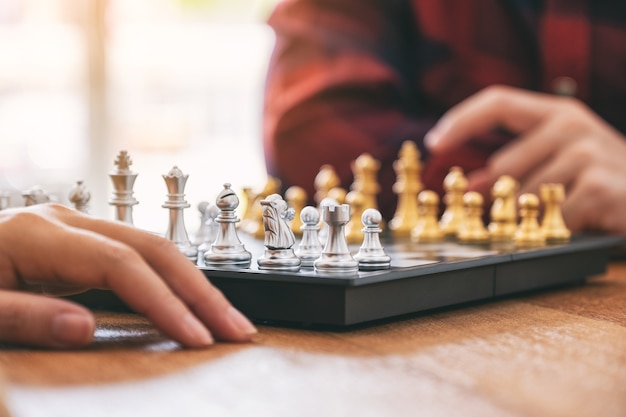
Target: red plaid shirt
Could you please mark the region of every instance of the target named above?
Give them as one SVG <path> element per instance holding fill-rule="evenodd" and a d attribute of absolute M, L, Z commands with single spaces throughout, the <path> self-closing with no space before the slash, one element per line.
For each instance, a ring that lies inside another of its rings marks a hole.
<path fill-rule="evenodd" d="M 420 148 L 424 162 L 423 180 L 427 188 L 441 191 L 441 183 L 451 165 L 460 165 L 468 172 L 483 165 L 488 155 L 511 137 L 495 133 L 476 138 L 460 150 L 432 159 L 422 145 L 423 135 L 447 109 L 490 84 L 505 84 L 537 91 L 554 92 L 565 87 L 623 133 L 626 128 L 626 2 L 608 0 L 288 0 L 278 6 L 269 20 L 278 37 L 268 73 L 264 117 L 264 143 L 268 173 L 281 179 L 284 187 L 300 185 L 313 195 L 313 180 L 322 164 L 334 165 L 346 189 L 352 181 L 351 162 L 366 151 L 381 161 L 379 205 L 386 218 L 393 216 L 396 200 L 391 188 L 396 176 L 391 166 L 403 141 L 414 140 Z M 574 79 L 575 92 L 565 81 Z"/>

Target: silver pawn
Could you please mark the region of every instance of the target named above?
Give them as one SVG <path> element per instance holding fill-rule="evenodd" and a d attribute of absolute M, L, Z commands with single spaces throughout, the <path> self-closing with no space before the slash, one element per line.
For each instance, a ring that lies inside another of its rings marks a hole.
<path fill-rule="evenodd" d="M 207 233 L 208 208 L 210 203 L 206 201 L 202 201 L 197 204 L 197 209 L 200 215 L 200 223 L 199 228 L 196 234 L 195 234 L 193 243 L 198 246 L 202 244 L 205 240 L 205 236 Z"/>
<path fill-rule="evenodd" d="M 70 192 L 68 196 L 69 201 L 72 203 L 77 211 L 87 214 L 89 213 L 88 202 L 90 201 L 91 195 L 83 183 L 82 180 L 77 181 L 75 186 Z"/>
<path fill-rule="evenodd" d="M 114 162 L 117 167 L 116 171 L 109 174 L 114 188 L 113 195 L 109 201 L 109 204 L 115 207 L 115 219 L 133 225 L 132 209 L 138 202 L 133 196 L 133 186 L 138 174 L 131 171 L 129 166 L 133 164 L 126 150 L 121 150 Z"/>
<path fill-rule="evenodd" d="M 249 268 L 252 256 L 245 248 L 237 236 L 235 225 L 239 220 L 234 213 L 239 204 L 239 200 L 237 196 L 231 189 L 231 184 L 226 183 L 216 200 L 216 205 L 221 210 L 215 221 L 220 225 L 220 229 L 214 242 L 204 256 L 206 266 L 228 268 Z"/>
<path fill-rule="evenodd" d="M 205 253 L 209 249 L 211 244 L 215 241 L 217 237 L 219 232 L 220 226 L 216 221 L 217 215 L 218 217 L 220 211 L 216 204 L 208 204 L 204 211 L 204 218 L 205 218 L 203 226 L 203 240 L 200 244 L 198 248 L 199 252 Z"/>
<path fill-rule="evenodd" d="M 259 269 L 266 270 L 297 271 L 300 269 L 301 261 L 295 254 L 292 247 L 295 243 L 295 237 L 290 225 L 286 222 L 293 220 L 295 213 L 294 208 L 289 208 L 287 204 L 279 194 L 272 194 L 260 201 L 262 209 L 264 232 L 264 242 L 265 250 L 264 255 L 257 260 Z"/>
<path fill-rule="evenodd" d="M 325 246 L 320 257 L 314 263 L 314 267 L 316 271 L 325 272 L 354 272 L 358 271 L 358 263 L 351 255 L 346 239 L 344 227 L 350 219 L 350 208 L 348 204 L 337 205 L 331 204 L 326 205 L 322 205 L 322 218 L 328 227 L 328 234 Z"/>
<path fill-rule="evenodd" d="M 166 184 L 168 192 L 166 202 L 161 206 L 169 210 L 169 222 L 165 237 L 173 242 L 180 252 L 184 254 L 189 259 L 195 263 L 197 261 L 198 249 L 190 241 L 185 226 L 184 221 L 183 210 L 191 206 L 184 198 L 184 189 L 189 176 L 184 174 L 178 167 L 174 166 L 167 174 L 162 176 Z"/>
<path fill-rule="evenodd" d="M 300 214 L 300 218 L 302 222 L 301 231 L 302 229 L 302 238 L 295 252 L 295 253 L 301 260 L 303 268 L 313 268 L 314 261 L 320 257 L 323 249 L 319 239 L 318 233 L 320 229 L 319 225 L 320 215 L 319 211 L 314 206 L 308 206 L 303 208 Z"/>
<path fill-rule="evenodd" d="M 382 220 L 382 214 L 376 209 L 371 208 L 364 211 L 361 218 L 364 227 L 362 230 L 364 237 L 363 243 L 355 257 L 359 264 L 359 269 L 364 270 L 374 270 L 389 269 L 391 258 L 385 252 L 380 242 L 379 236 L 382 230 L 379 226 Z"/>

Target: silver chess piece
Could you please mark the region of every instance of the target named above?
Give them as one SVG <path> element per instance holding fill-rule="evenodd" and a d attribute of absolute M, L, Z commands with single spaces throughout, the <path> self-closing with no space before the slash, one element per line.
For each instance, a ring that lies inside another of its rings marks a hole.
<path fill-rule="evenodd" d="M 382 221 L 382 215 L 377 209 L 369 208 L 363 212 L 361 219 L 364 226 L 362 230 L 364 237 L 362 245 L 354 258 L 358 261 L 359 269 L 366 270 L 374 270 L 389 269 L 391 258 L 385 252 L 381 244 L 379 236 L 382 231 L 380 224 Z"/>
<path fill-rule="evenodd" d="M 207 232 L 207 222 L 208 218 L 207 217 L 208 213 L 207 210 L 210 203 L 207 201 L 202 201 L 198 203 L 197 208 L 200 215 L 200 223 L 199 228 L 196 234 L 195 234 L 193 243 L 198 246 L 202 244 L 205 240 L 205 236 Z"/>
<path fill-rule="evenodd" d="M 166 202 L 161 206 L 169 210 L 169 222 L 165 237 L 174 243 L 177 248 L 189 259 L 195 263 L 197 259 L 198 252 L 197 247 L 190 242 L 185 226 L 184 221 L 183 210 L 191 206 L 184 198 L 184 190 L 188 177 L 175 165 L 163 178 L 166 184 L 168 192 Z"/>
<path fill-rule="evenodd" d="M 226 268 L 249 268 L 252 256 L 246 249 L 238 238 L 235 225 L 239 220 L 235 214 L 235 210 L 239 204 L 239 200 L 237 196 L 231 188 L 231 184 L 226 183 L 216 200 L 216 204 L 220 211 L 215 221 L 220 225 L 220 229 L 214 242 L 204 256 L 206 266 Z"/>
<path fill-rule="evenodd" d="M 21 193 L 24 199 L 24 205 L 29 206 L 46 203 L 50 201 L 50 197 L 47 194 L 40 186 L 35 186 Z"/>
<path fill-rule="evenodd" d="M 295 253 L 301 260 L 301 268 L 313 268 L 314 261 L 320 257 L 323 249 L 319 239 L 318 233 L 320 229 L 319 223 L 320 219 L 320 213 L 314 206 L 308 206 L 303 208 L 300 214 L 300 217 L 302 224 L 301 228 L 302 232 L 302 238 L 295 252 Z"/>
<path fill-rule="evenodd" d="M 350 219 L 350 208 L 348 204 L 335 205 L 333 204 L 322 205 L 322 220 L 328 225 L 328 234 L 325 246 L 320 257 L 314 263 L 314 267 L 316 271 L 325 272 L 358 272 L 358 262 L 352 257 L 346 240 L 345 231 L 345 226 Z"/>
<path fill-rule="evenodd" d="M 133 164 L 126 150 L 121 150 L 114 163 L 117 167 L 116 171 L 109 174 L 113 184 L 114 189 L 112 198 L 109 200 L 109 204 L 115 207 L 115 219 L 133 225 L 132 209 L 138 202 L 133 196 L 133 189 L 134 183 L 138 174 L 131 171 L 129 167 Z"/>
<path fill-rule="evenodd" d="M 329 205 L 339 205 L 339 202 L 335 199 L 330 197 L 326 197 L 320 201 L 319 206 L 319 210 L 320 216 L 322 216 L 323 208 Z M 318 231 L 318 235 L 319 239 L 322 244 L 327 241 L 328 231 L 328 226 L 325 222 L 321 222 L 320 226 L 320 230 Z"/>
<path fill-rule="evenodd" d="M 69 201 L 73 204 L 76 210 L 83 213 L 88 214 L 89 212 L 88 204 L 91 198 L 91 194 L 83 183 L 82 180 L 77 181 L 75 186 L 70 192 L 68 196 Z"/>
<path fill-rule="evenodd" d="M 216 240 L 221 226 L 215 221 L 220 211 L 217 205 L 209 203 L 203 209 L 203 213 L 202 218 L 204 219 L 201 227 L 202 233 L 202 241 L 198 247 L 199 252 L 203 253 L 207 251 L 212 243 Z"/>
<path fill-rule="evenodd" d="M 295 212 L 293 208 L 289 208 L 287 204 L 279 194 L 272 194 L 260 202 L 262 208 L 263 224 L 265 233 L 264 242 L 265 250 L 264 255 L 257 260 L 258 269 L 292 271 L 297 271 L 300 269 L 301 261 L 295 254 L 292 247 L 295 243 L 295 237 L 290 225 L 286 222 L 293 220 Z"/>

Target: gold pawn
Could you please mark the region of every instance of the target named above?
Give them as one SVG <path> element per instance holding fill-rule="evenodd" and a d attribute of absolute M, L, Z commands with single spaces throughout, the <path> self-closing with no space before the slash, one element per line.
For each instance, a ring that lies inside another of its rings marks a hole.
<path fill-rule="evenodd" d="M 465 211 L 465 222 L 459 226 L 457 237 L 460 242 L 468 244 L 481 244 L 489 242 L 490 237 L 487 229 L 484 225 L 482 219 L 484 199 L 480 193 L 472 191 L 465 193 L 463 199 Z"/>
<path fill-rule="evenodd" d="M 571 232 L 566 226 L 561 213 L 560 207 L 565 198 L 565 192 L 563 184 L 550 183 L 540 185 L 540 192 L 541 198 L 544 204 L 544 215 L 541 227 L 548 243 L 565 243 L 569 241 L 571 237 Z"/>
<path fill-rule="evenodd" d="M 434 191 L 428 190 L 423 190 L 418 195 L 419 218 L 414 228 L 412 229 L 411 236 L 412 241 L 422 243 L 428 243 L 439 242 L 444 239 L 444 234 L 439 225 L 437 217 L 439 212 L 439 196 Z"/>
<path fill-rule="evenodd" d="M 493 242 L 501 242 L 513 240 L 517 229 L 517 214 L 515 198 L 518 187 L 518 183 L 513 177 L 506 175 L 502 175 L 495 183 L 492 190 L 493 203 L 490 212 L 490 221 L 488 228 Z"/>
<path fill-rule="evenodd" d="M 535 194 L 527 193 L 521 195 L 518 200 L 521 221 L 514 238 L 516 246 L 521 247 L 533 247 L 545 245 L 545 236 L 538 222 L 539 210 L 539 199 Z"/>
<path fill-rule="evenodd" d="M 443 186 L 445 191 L 444 200 L 446 208 L 440 220 L 439 225 L 446 237 L 450 237 L 454 238 L 457 234 L 459 227 L 465 222 L 465 212 L 463 198 L 468 186 L 468 182 L 461 167 L 455 166 L 450 169 L 450 171 L 444 179 Z"/>
<path fill-rule="evenodd" d="M 364 195 L 358 191 L 350 191 L 346 196 L 346 202 L 350 207 L 350 220 L 345 227 L 345 234 L 347 243 L 352 244 L 362 242 L 364 236 L 362 230 L 362 226 L 360 223 L 362 215 L 366 208 Z"/>
<path fill-rule="evenodd" d="M 340 181 L 338 176 L 335 170 L 331 165 L 326 164 L 321 166 L 319 171 L 314 180 L 314 186 L 315 190 L 314 199 L 318 206 L 324 198 L 327 198 L 329 190 L 340 185 Z"/>

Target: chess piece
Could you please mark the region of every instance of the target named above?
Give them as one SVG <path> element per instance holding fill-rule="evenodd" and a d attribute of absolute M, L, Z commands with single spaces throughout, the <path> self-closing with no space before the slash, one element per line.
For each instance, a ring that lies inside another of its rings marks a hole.
<path fill-rule="evenodd" d="M 168 226 L 165 237 L 174 243 L 178 250 L 195 263 L 197 260 L 198 250 L 190 241 L 185 227 L 184 220 L 183 210 L 191 206 L 184 198 L 184 189 L 189 176 L 185 174 L 175 165 L 167 174 L 162 176 L 165 182 L 168 191 L 167 198 L 162 207 L 169 210 L 169 219 Z"/>
<path fill-rule="evenodd" d="M 438 222 L 439 204 L 439 196 L 434 191 L 428 190 L 423 190 L 418 195 L 419 217 L 416 224 L 411 232 L 411 240 L 415 242 L 424 243 L 431 243 L 443 241 L 445 236 Z"/>
<path fill-rule="evenodd" d="M 319 239 L 318 233 L 320 229 L 319 223 L 320 217 L 319 211 L 314 206 L 305 206 L 300 213 L 302 236 L 301 240 L 295 252 L 295 253 L 301 260 L 301 268 L 313 268 L 314 261 L 320 257 L 323 249 Z"/>
<path fill-rule="evenodd" d="M 358 222 L 366 208 L 364 195 L 360 191 L 354 190 L 349 192 L 346 196 L 345 202 L 350 206 L 350 216 L 351 220 L 346 224 L 345 229 L 346 240 L 350 244 L 355 244 L 361 242 L 364 237 L 362 230 L 362 227 Z"/>
<path fill-rule="evenodd" d="M 444 179 L 443 186 L 445 193 L 443 200 L 446 207 L 439 222 L 440 227 L 446 237 L 451 238 L 456 237 L 459 228 L 465 221 L 465 211 L 463 199 L 468 186 L 468 182 L 461 168 L 456 166 L 451 168 L 449 172 Z"/>
<path fill-rule="evenodd" d="M 560 207 L 565 197 L 565 192 L 563 184 L 549 183 L 540 185 L 540 192 L 541 198 L 544 204 L 544 216 L 541 225 L 547 243 L 565 243 L 569 241 L 571 237 L 571 232 L 566 226 L 563 219 Z"/>
<path fill-rule="evenodd" d="M 274 177 L 269 176 L 263 188 L 259 192 L 254 192 L 249 189 L 245 189 L 246 201 L 246 206 L 242 220 L 241 219 L 240 229 L 258 239 L 263 239 L 264 235 L 262 212 L 260 201 L 264 199 L 269 195 L 279 193 L 281 185 L 281 181 Z"/>
<path fill-rule="evenodd" d="M 471 191 L 465 193 L 463 199 L 465 211 L 465 221 L 458 227 L 457 238 L 461 243 L 468 244 L 481 244 L 489 242 L 490 238 L 489 232 L 482 222 L 483 206 L 484 200 L 482 195 L 476 192 Z"/>
<path fill-rule="evenodd" d="M 50 197 L 47 194 L 40 186 L 35 186 L 21 193 L 24 199 L 24 205 L 29 206 L 46 203 L 50 201 Z"/>
<path fill-rule="evenodd" d="M 109 204 L 115 207 L 115 219 L 133 225 L 132 209 L 138 202 L 133 196 L 133 186 L 138 174 L 131 171 L 129 167 L 133 164 L 126 150 L 121 150 L 114 163 L 117 167 L 116 171 L 109 174 L 109 176 L 112 181 L 114 189 L 112 198 L 109 200 Z"/>
<path fill-rule="evenodd" d="M 319 171 L 314 180 L 314 185 L 315 191 L 314 199 L 317 204 L 321 209 L 321 202 L 327 197 L 330 190 L 340 185 L 340 181 L 338 176 L 334 168 L 330 165 L 325 164 L 321 166 Z"/>
<path fill-rule="evenodd" d="M 379 226 L 382 219 L 381 213 L 376 209 L 369 208 L 363 212 L 361 219 L 364 226 L 362 230 L 364 237 L 363 242 L 358 252 L 353 258 L 358 261 L 359 269 L 364 270 L 374 270 L 389 269 L 391 258 L 385 252 L 381 244 L 379 235 L 383 231 Z"/>
<path fill-rule="evenodd" d="M 324 207 L 330 205 L 340 205 L 340 203 L 332 198 L 326 196 L 319 204 L 319 208 L 320 218 Z M 320 224 L 320 228 L 318 234 L 319 239 L 322 244 L 326 241 L 328 234 L 328 226 L 323 220 Z"/>
<path fill-rule="evenodd" d="M 380 186 L 377 180 L 378 172 L 380 168 L 380 162 L 375 159 L 368 153 L 365 153 L 360 155 L 357 159 L 352 162 L 351 166 L 354 178 L 354 180 L 350 188 L 353 191 L 360 192 L 362 195 L 364 207 L 378 209 L 377 196 L 380 190 Z"/>
<path fill-rule="evenodd" d="M 88 202 L 90 201 L 91 195 L 90 193 L 84 185 L 83 181 L 77 181 L 75 186 L 70 192 L 68 196 L 69 201 L 73 204 L 76 210 L 87 214 L 89 213 L 88 206 Z"/>
<path fill-rule="evenodd" d="M 231 189 L 231 184 L 225 182 L 223 190 L 217 195 L 216 204 L 220 211 L 215 221 L 220 225 L 220 229 L 214 242 L 204 256 L 206 266 L 226 268 L 249 268 L 252 256 L 245 248 L 237 236 L 236 228 L 236 224 L 239 220 L 235 214 L 235 211 L 239 204 L 239 200 L 237 196 Z"/>
<path fill-rule="evenodd" d="M 204 254 L 208 250 L 210 246 L 216 239 L 220 228 L 218 222 L 217 224 L 216 219 L 220 212 L 218 207 L 214 204 L 209 203 L 204 209 L 203 213 L 204 223 L 202 227 L 202 234 L 203 240 L 198 246 L 198 252 Z"/>
<path fill-rule="evenodd" d="M 539 210 L 539 199 L 535 194 L 527 193 L 521 195 L 518 200 L 520 220 L 520 223 L 514 237 L 515 244 L 519 247 L 534 247 L 544 245 L 546 240 L 543 231 L 538 222 Z"/>
<path fill-rule="evenodd" d="M 501 242 L 512 241 L 517 229 L 516 194 L 518 187 L 518 182 L 507 174 L 499 178 L 494 184 L 492 191 L 492 195 L 493 201 L 490 212 L 490 222 L 488 226 L 492 242 Z"/>
<path fill-rule="evenodd" d="M 270 270 L 298 271 L 302 261 L 295 254 L 292 247 L 295 243 L 295 236 L 287 221 L 293 220 L 294 210 L 288 206 L 279 194 L 272 194 L 260 202 L 263 209 L 263 222 L 265 233 L 264 244 L 265 248 L 264 255 L 257 260 L 259 269 Z"/>
<path fill-rule="evenodd" d="M 340 187 L 337 186 L 330 189 L 327 194 L 327 198 L 329 198 L 335 200 L 340 204 L 344 204 L 346 201 L 347 192 L 344 188 Z"/>
<path fill-rule="evenodd" d="M 358 272 L 358 263 L 352 256 L 349 250 L 344 231 L 345 224 L 350 220 L 350 208 L 347 204 L 339 205 L 328 204 L 322 206 L 322 219 L 328 226 L 328 236 L 320 257 L 314 261 L 314 266 L 315 270 L 320 272 L 343 273 Z"/>
<path fill-rule="evenodd" d="M 288 206 L 293 208 L 295 213 L 294 219 L 291 222 L 290 226 L 293 234 L 299 236 L 303 233 L 301 228 L 302 224 L 300 214 L 301 210 L 305 207 L 307 200 L 307 196 L 306 192 L 302 187 L 296 186 L 290 186 L 285 192 L 285 199 Z"/>
<path fill-rule="evenodd" d="M 200 222 L 198 230 L 194 237 L 193 243 L 197 246 L 201 245 L 204 241 L 207 227 L 206 220 L 207 222 L 207 210 L 210 203 L 207 201 L 200 201 L 197 206 L 198 211 L 200 216 Z"/>
<path fill-rule="evenodd" d="M 399 154 L 399 159 L 393 162 L 393 166 L 396 176 L 396 181 L 392 188 L 393 192 L 398 196 L 398 200 L 396 210 L 394 216 L 389 223 L 389 228 L 394 236 L 399 237 L 409 237 L 418 220 L 419 214 L 417 202 L 417 195 L 424 188 L 420 178 L 421 172 L 420 153 L 414 141 L 405 141 L 402 145 Z"/>

